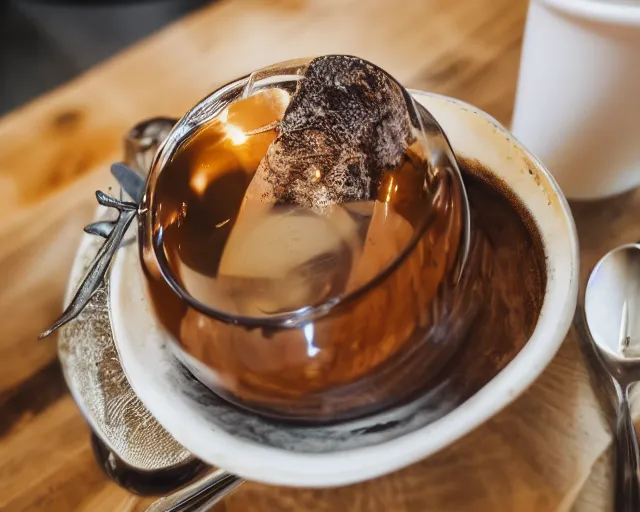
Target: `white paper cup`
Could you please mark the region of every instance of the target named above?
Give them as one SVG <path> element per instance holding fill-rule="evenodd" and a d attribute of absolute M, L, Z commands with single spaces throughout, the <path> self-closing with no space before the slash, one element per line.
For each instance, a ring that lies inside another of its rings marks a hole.
<path fill-rule="evenodd" d="M 542 160 L 554 176 L 567 197 L 578 199 L 595 199 L 620 193 L 640 185 L 640 1 L 572 0 L 532 0 L 527 18 L 512 128 L 514 134 Z"/>

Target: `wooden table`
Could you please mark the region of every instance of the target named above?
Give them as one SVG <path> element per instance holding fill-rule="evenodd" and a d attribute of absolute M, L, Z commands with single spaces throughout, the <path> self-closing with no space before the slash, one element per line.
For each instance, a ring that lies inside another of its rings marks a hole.
<path fill-rule="evenodd" d="M 326 53 L 350 53 L 369 59 L 392 73 L 407 86 L 448 94 L 477 105 L 505 123 L 510 121 L 527 3 L 523 0 L 222 0 L 170 27 L 61 88 L 0 119 L 0 289 L 0 509 L 13 512 L 32 510 L 72 511 L 116 511 L 143 510 L 150 501 L 134 497 L 107 480 L 94 463 L 86 425 L 66 389 L 57 364 L 54 340 L 36 341 L 36 334 L 59 314 L 64 287 L 82 227 L 92 215 L 95 203 L 92 192 L 104 182 L 109 163 L 119 158 L 122 133 L 138 120 L 158 115 L 178 116 L 220 83 L 267 64 L 295 57 Z M 548 371 L 528 392 L 505 411 L 460 442 L 416 466 L 376 481 L 338 490 L 291 490 L 247 484 L 219 508 L 230 512 L 287 511 L 422 512 L 430 510 L 543 511 L 567 508 L 580 489 L 560 483 L 567 471 L 561 442 L 548 449 L 526 451 L 529 444 L 536 446 L 537 429 L 568 430 L 544 435 L 566 435 L 590 448 L 580 429 L 584 417 L 556 429 L 551 408 L 533 408 L 580 382 L 584 388 L 585 373 L 576 348 L 569 339 Z M 640 226 L 627 212 L 640 206 L 640 195 L 632 193 L 616 200 L 594 205 L 573 205 L 582 244 L 582 280 L 599 256 L 619 242 L 639 239 Z M 581 510 L 602 510 L 602 499 L 592 492 L 582 499 Z M 496 478 L 494 468 L 503 467 L 505 476 L 516 459 L 520 473 L 511 478 Z M 591 490 L 603 479 L 590 474 Z M 595 473 L 607 469 L 602 460 Z M 434 488 L 443 501 L 434 502 Z"/>

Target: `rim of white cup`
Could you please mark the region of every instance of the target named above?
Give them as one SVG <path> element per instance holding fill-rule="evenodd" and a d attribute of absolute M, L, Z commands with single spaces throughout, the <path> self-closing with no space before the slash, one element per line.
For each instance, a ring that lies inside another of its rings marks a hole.
<path fill-rule="evenodd" d="M 640 2 L 633 4 L 613 1 L 599 0 L 537 0 L 540 2 L 546 4 L 550 7 L 570 15 L 590 21 L 600 23 L 614 24 L 619 26 L 640 27 Z"/>
<path fill-rule="evenodd" d="M 466 103 L 439 95 L 412 90 L 411 94 L 431 96 L 454 103 L 460 108 L 470 111 L 518 144 L 519 149 L 545 178 L 548 190 L 553 192 L 558 201 L 559 211 L 568 224 L 569 245 L 571 268 L 567 269 L 571 274 L 562 310 L 541 320 L 544 329 L 532 335 L 536 340 L 535 346 L 530 343 L 531 339 L 502 371 L 459 407 L 430 425 L 380 444 L 330 453 L 300 453 L 262 445 L 235 437 L 228 432 L 216 431 L 215 435 L 220 444 L 216 463 L 228 470 L 249 479 L 269 484 L 305 487 L 327 487 L 351 484 L 387 474 L 421 460 L 457 440 L 489 419 L 518 397 L 536 380 L 551 361 L 563 342 L 572 322 L 577 298 L 579 267 L 579 253 L 577 236 L 569 206 L 558 185 L 544 165 L 537 159 L 499 123 L 486 113 Z M 159 420 L 169 432 L 180 433 L 182 422 L 168 408 Z M 114 275 L 111 282 L 112 292 L 119 296 L 120 280 Z M 122 258 L 118 258 L 113 270 L 115 274 L 121 271 Z M 489 399 L 496 394 L 505 398 L 499 401 Z M 148 404 L 149 410 L 161 410 Z M 189 440 L 182 431 L 183 442 Z M 128 365 L 123 360 L 124 371 Z M 519 375 L 516 383 L 513 375 Z M 304 470 L 312 466 L 313 471 Z M 480 420 L 468 421 L 473 417 Z M 180 443 L 182 438 L 176 435 Z"/>

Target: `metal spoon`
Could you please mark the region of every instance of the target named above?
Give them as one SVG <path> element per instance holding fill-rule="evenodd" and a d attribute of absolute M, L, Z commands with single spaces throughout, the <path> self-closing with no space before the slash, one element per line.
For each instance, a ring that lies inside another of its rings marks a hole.
<path fill-rule="evenodd" d="M 615 497 L 615 511 L 620 512 L 637 512 L 640 508 L 640 458 L 637 437 L 629 406 L 628 393 L 631 385 L 640 380 L 640 285 L 640 244 L 629 244 L 615 249 L 604 256 L 593 269 L 586 287 L 584 311 L 589 338 L 602 365 L 613 381 L 616 392 L 615 462 L 616 466 Z"/>

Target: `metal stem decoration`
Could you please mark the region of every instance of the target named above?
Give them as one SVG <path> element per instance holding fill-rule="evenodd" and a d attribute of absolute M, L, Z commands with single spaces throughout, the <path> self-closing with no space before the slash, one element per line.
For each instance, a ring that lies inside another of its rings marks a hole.
<path fill-rule="evenodd" d="M 100 205 L 117 210 L 119 214 L 116 221 L 105 221 L 93 223 L 85 227 L 85 232 L 106 238 L 104 242 L 69 305 L 58 319 L 46 330 L 39 335 L 39 339 L 45 338 L 62 326 L 77 317 L 89 302 L 102 283 L 114 256 L 122 241 L 131 223 L 138 213 L 138 206 L 143 196 L 145 185 L 144 178 L 133 169 L 121 163 L 114 163 L 111 168 L 111 172 L 124 190 L 130 195 L 134 202 L 118 200 L 100 191 L 96 191 L 96 199 Z"/>

